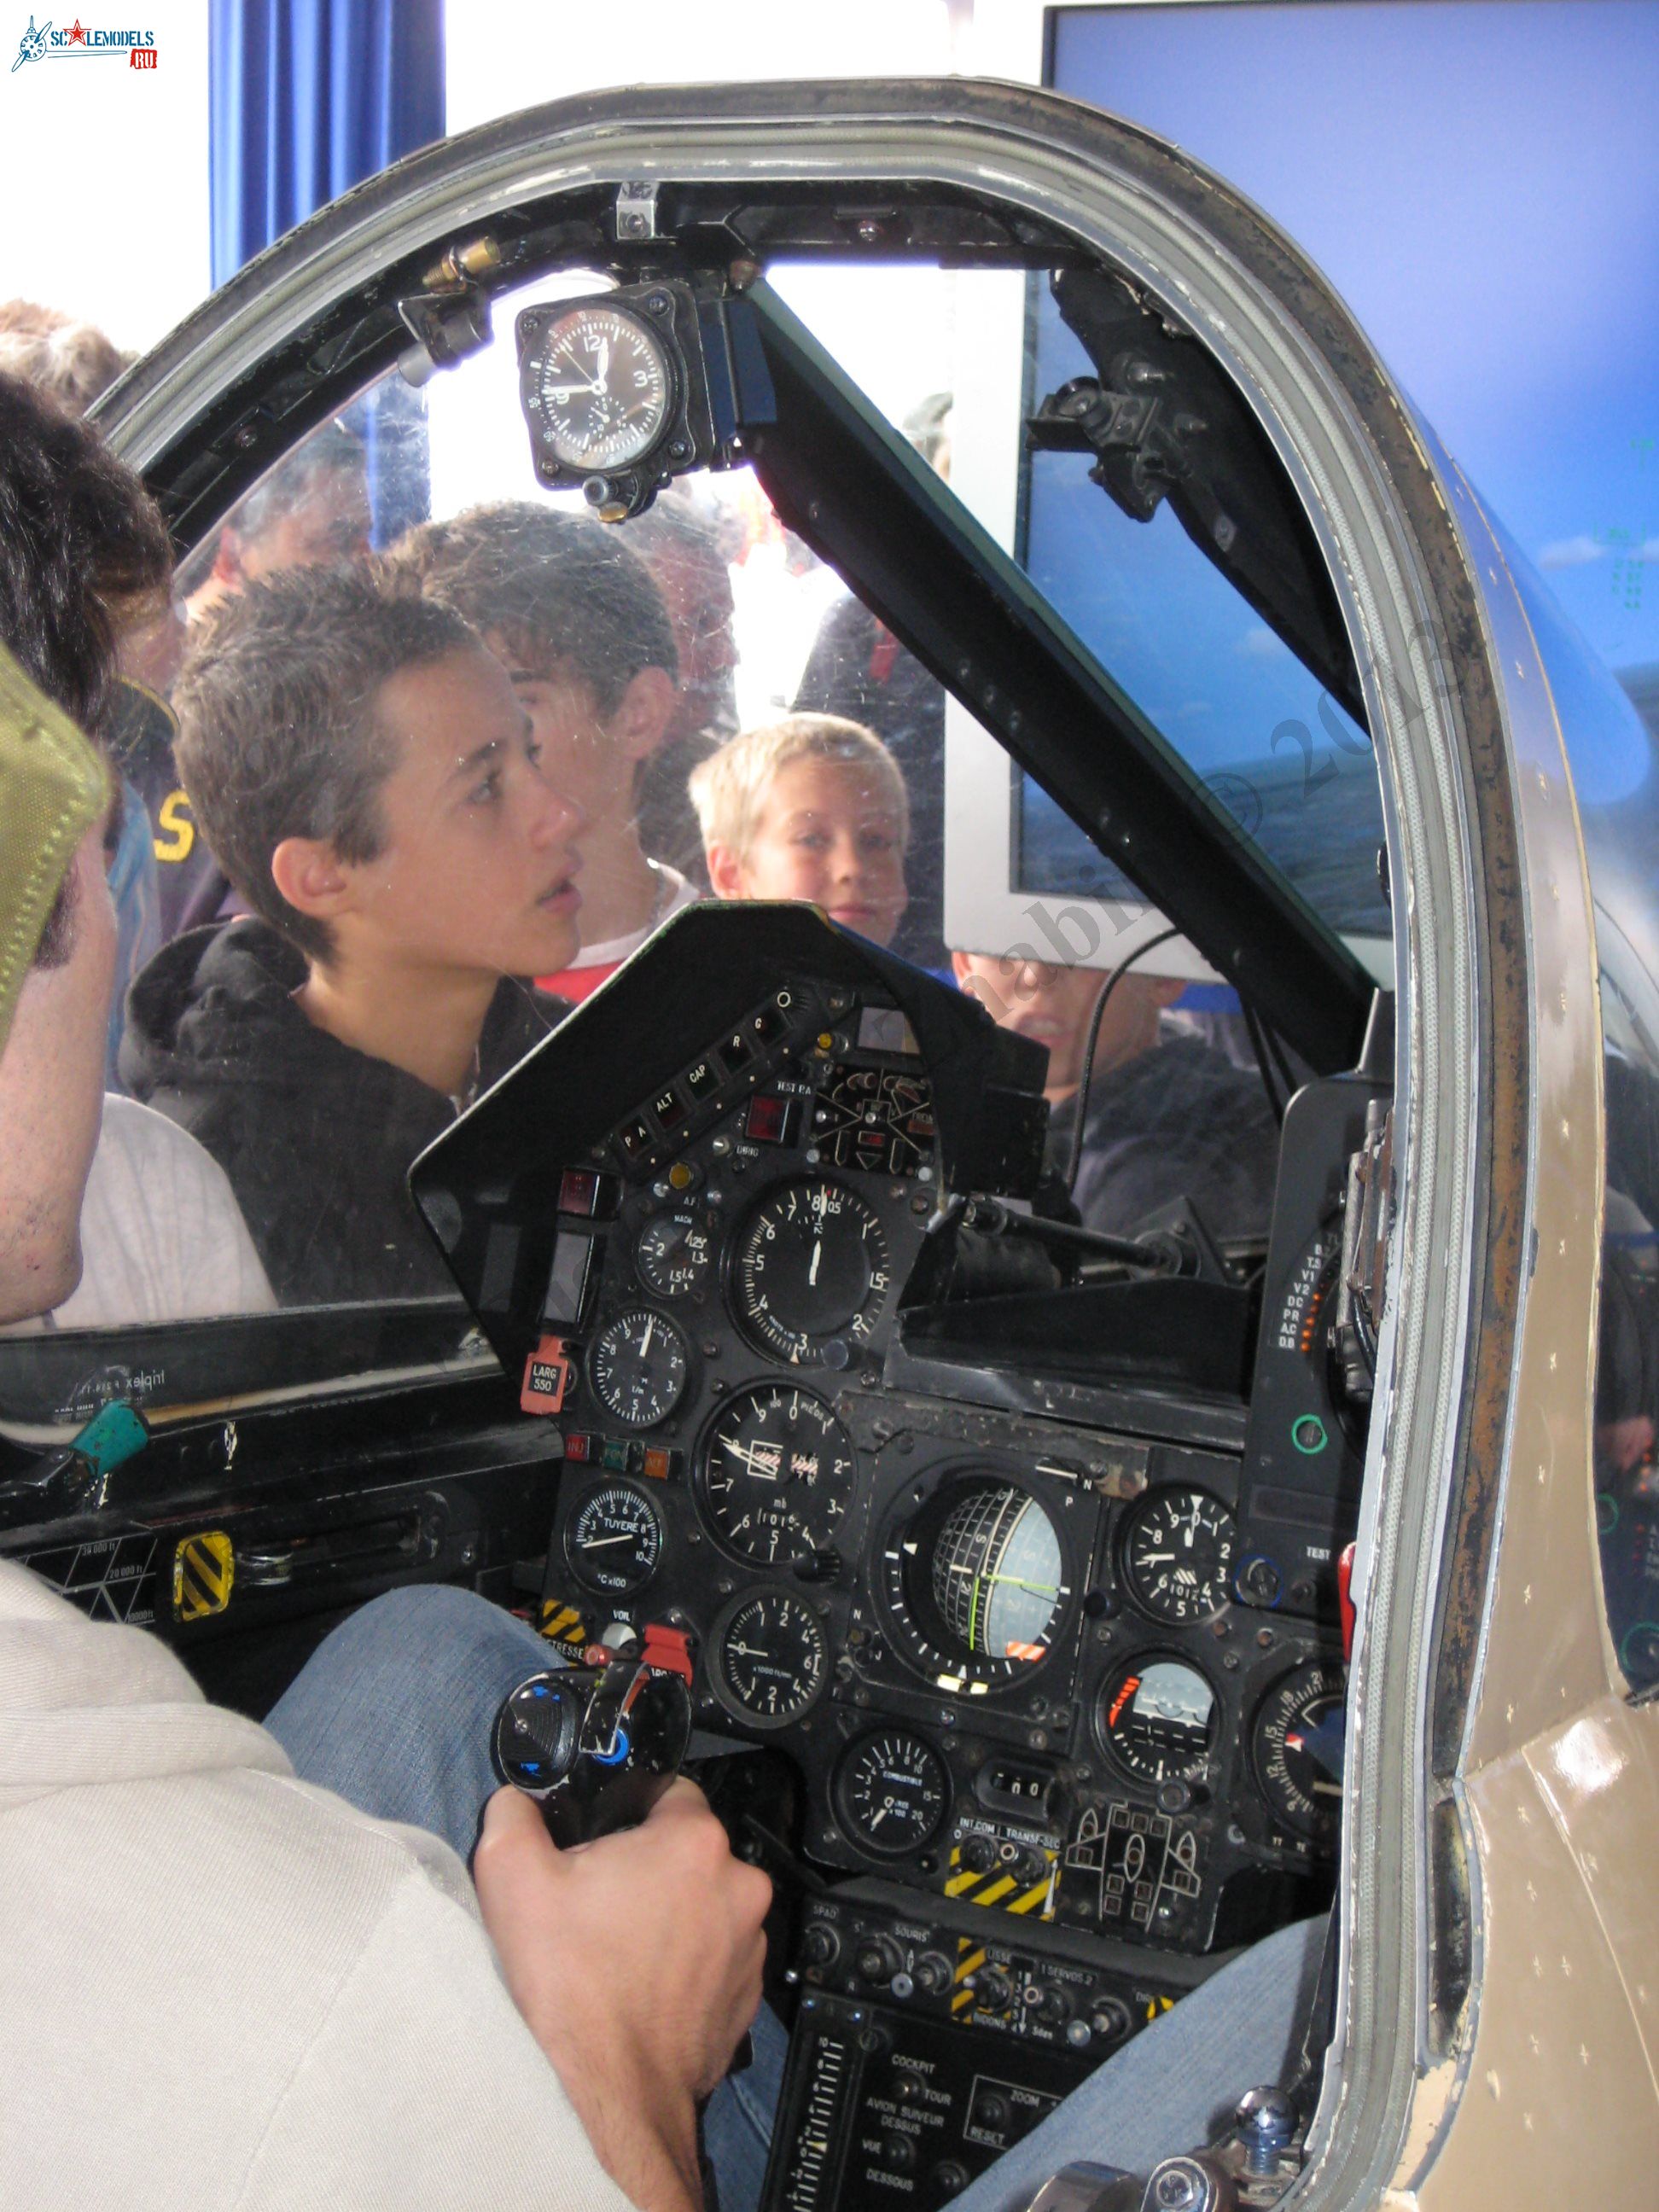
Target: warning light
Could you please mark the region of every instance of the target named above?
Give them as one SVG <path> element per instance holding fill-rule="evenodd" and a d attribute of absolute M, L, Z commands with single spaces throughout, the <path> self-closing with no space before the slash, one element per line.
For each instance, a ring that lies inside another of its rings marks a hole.
<path fill-rule="evenodd" d="M 771 1145 L 785 1145 L 793 1141 L 794 1127 L 799 1110 L 799 1100 L 774 1093 L 757 1093 L 749 1103 L 744 1133 L 753 1141 Z"/>

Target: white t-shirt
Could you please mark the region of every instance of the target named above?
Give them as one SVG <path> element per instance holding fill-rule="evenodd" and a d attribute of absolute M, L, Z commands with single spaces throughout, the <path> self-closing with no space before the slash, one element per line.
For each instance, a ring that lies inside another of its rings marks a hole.
<path fill-rule="evenodd" d="M 583 945 L 570 968 L 574 970 L 605 965 L 616 965 L 631 956 L 668 917 L 698 902 L 701 893 L 681 872 L 664 862 L 652 861 L 647 863 L 662 880 L 651 916 L 644 925 L 616 939 Z"/>
<path fill-rule="evenodd" d="M 289 2212 L 312 2205 L 368 2212 L 500 2212 L 503 2205 L 628 2212 L 628 2200 L 600 2167 L 559 2081 L 508 1997 L 460 1860 L 434 1836 L 368 1818 L 327 1792 L 297 1781 L 276 1741 L 250 1720 L 207 1705 L 179 1662 L 150 1635 L 89 1621 L 20 1566 L 0 1562 L 0 2205 L 21 2209 L 120 2205 L 125 2212 Z"/>
<path fill-rule="evenodd" d="M 210 1154 L 183 1128 L 146 1105 L 108 1093 L 82 1211 L 82 1275 L 78 1288 L 51 1316 L 46 1326 L 60 1329 L 139 1325 L 273 1310 L 276 1301 L 227 1176 Z"/>

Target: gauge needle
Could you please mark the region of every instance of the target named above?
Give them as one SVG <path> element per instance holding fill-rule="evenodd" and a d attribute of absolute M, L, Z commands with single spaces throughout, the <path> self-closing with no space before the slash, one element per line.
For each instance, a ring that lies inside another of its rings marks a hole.
<path fill-rule="evenodd" d="M 648 1317 L 641 1347 L 641 1358 L 645 1358 L 648 1355 L 654 1332 L 654 1316 Z"/>
<path fill-rule="evenodd" d="M 601 1539 L 588 1539 L 582 1547 L 586 1550 L 602 1548 L 620 1543 L 635 1540 L 635 1532 L 629 1531 L 621 1534 Z"/>
<path fill-rule="evenodd" d="M 753 1478 L 763 1480 L 777 1480 L 781 1455 L 781 1447 L 747 1446 L 737 1438 L 721 1439 L 722 1447 L 739 1458 Z"/>
<path fill-rule="evenodd" d="M 810 1287 L 816 1287 L 822 1249 L 822 1239 L 821 1236 L 815 1241 L 809 1271 L 808 1282 Z"/>

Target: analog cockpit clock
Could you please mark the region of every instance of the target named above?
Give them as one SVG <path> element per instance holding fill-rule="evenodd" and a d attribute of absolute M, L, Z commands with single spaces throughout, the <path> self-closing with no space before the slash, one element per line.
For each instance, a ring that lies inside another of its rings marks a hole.
<path fill-rule="evenodd" d="M 553 318 L 529 337 L 521 358 L 521 395 L 541 449 L 562 471 L 580 474 L 626 467 L 643 458 L 659 441 L 673 410 L 676 373 L 669 345 L 641 316 L 622 307 L 586 301 Z"/>

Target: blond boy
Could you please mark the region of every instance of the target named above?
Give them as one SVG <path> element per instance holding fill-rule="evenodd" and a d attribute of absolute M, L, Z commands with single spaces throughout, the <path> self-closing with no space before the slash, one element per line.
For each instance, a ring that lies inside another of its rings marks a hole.
<path fill-rule="evenodd" d="M 834 921 L 884 947 L 890 943 L 908 900 L 903 865 L 909 823 L 907 789 L 896 760 L 878 736 L 860 724 L 827 714 L 800 714 L 740 733 L 696 768 L 689 780 L 714 894 L 726 899 L 797 899 L 816 903 Z"/>

